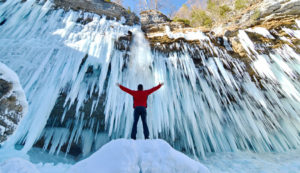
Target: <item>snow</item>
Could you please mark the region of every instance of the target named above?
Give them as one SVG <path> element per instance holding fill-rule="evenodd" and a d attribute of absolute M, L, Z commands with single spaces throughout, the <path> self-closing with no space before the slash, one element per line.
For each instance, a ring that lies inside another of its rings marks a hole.
<path fill-rule="evenodd" d="M 168 173 L 183 173 L 187 172 L 192 173 L 209 173 L 208 169 L 204 166 L 198 162 L 193 160 L 181 153 L 173 149 L 169 144 L 162 140 L 136 140 L 117 139 L 119 140 L 114 140 L 109 143 L 105 145 L 98 151 L 86 159 L 79 162 L 69 169 L 68 173 L 83 173 L 81 172 L 90 173 L 138 173 L 142 172 L 147 173 L 155 173 L 159 172 Z"/>
<path fill-rule="evenodd" d="M 14 131 L 16 130 L 18 123 L 14 122 L 15 121 L 19 122 L 26 114 L 28 110 L 28 103 L 26 98 L 25 93 L 21 85 L 18 77 L 16 73 L 4 64 L 0 62 L 0 79 L 1 79 L 11 84 L 12 84 L 12 89 L 0 98 L 0 101 L 7 98 L 12 97 L 12 96 L 16 98 L 16 105 L 20 105 L 22 107 L 22 111 L 18 113 L 18 110 L 14 110 L 11 108 L 6 108 L 3 112 L 9 116 L 9 119 L 5 116 L 0 117 L 2 122 L 2 124 L 0 124 L 0 135 L 2 135 L 10 129 Z M 8 139 L 13 135 L 11 135 L 6 138 Z"/>
<path fill-rule="evenodd" d="M 12 83 L 13 88 L 12 88 L 11 92 L 7 93 L 3 98 L 8 97 L 12 95 L 15 95 L 23 109 L 22 112 L 24 116 L 27 113 L 28 109 L 28 103 L 26 98 L 25 93 L 20 83 L 18 75 L 11 69 L 4 64 L 0 62 L 0 79 L 2 79 L 10 83 Z"/>
<path fill-rule="evenodd" d="M 39 164 L 35 164 L 36 169 L 40 170 L 39 171 L 39 173 L 66 173 L 71 166 L 70 164 L 65 164 L 59 163 L 60 164 L 49 163 L 37 163 Z"/>
<path fill-rule="evenodd" d="M 170 150 L 169 145 L 159 139 L 154 142 L 158 145 L 153 145 L 154 141 L 152 140 L 147 141 L 150 145 L 145 145 L 146 141 L 138 140 L 134 142 L 130 140 L 120 139 L 121 140 L 113 141 L 102 148 L 97 152 L 86 159 L 81 161 L 74 165 L 68 164 L 61 162 L 64 157 L 60 156 L 61 159 L 45 153 L 40 156 L 40 153 L 35 151 L 35 155 L 30 155 L 30 159 L 25 157 L 13 157 L 4 161 L 0 161 L 0 173 L 66 173 L 71 171 L 77 167 L 82 167 L 85 162 L 89 168 L 82 172 L 88 173 L 89 169 L 95 168 L 94 172 L 100 173 L 106 171 L 110 171 L 104 173 L 114 173 L 112 169 L 120 172 L 120 162 L 124 163 L 125 167 L 132 163 L 130 168 L 135 169 L 135 168 L 140 169 L 133 163 L 137 163 L 140 158 L 145 160 L 139 164 L 145 166 L 151 166 L 155 171 L 162 172 L 157 169 L 157 167 L 162 168 L 173 165 L 168 163 L 172 162 L 176 163 L 175 168 L 184 165 L 189 165 L 194 168 L 200 165 L 201 171 L 196 173 L 207 172 L 207 168 L 208 168 L 211 173 L 281 173 L 296 173 L 300 172 L 300 150 L 292 150 L 285 152 L 260 153 L 244 152 L 234 152 L 210 153 L 207 158 L 199 161 L 205 165 L 206 169 L 200 163 L 188 158 L 179 152 Z M 49 159 L 55 161 L 52 159 L 59 159 L 61 163 L 41 163 L 40 161 Z M 164 151 L 170 151 L 171 160 L 166 160 L 169 158 L 163 158 L 163 154 L 169 153 Z M 153 156 L 154 153 L 158 154 L 158 158 Z M 185 173 L 190 173 L 190 170 L 184 170 Z M 110 158 L 114 159 L 113 161 L 105 160 Z M 38 163 L 31 161 L 33 160 L 39 160 Z M 171 156 L 171 152 L 176 152 Z M 145 161 L 150 161 L 147 165 Z M 159 161 L 162 157 L 163 161 Z M 49 157 L 46 159 L 43 157 Z M 2 155 L 0 157 L 1 160 Z"/>
<path fill-rule="evenodd" d="M 57 156 L 51 155 L 37 148 L 34 148 L 29 152 L 27 154 L 21 151 L 13 150 L 1 150 L 0 161 L 0 173 L 80 173 L 136 173 L 144 172 L 147 173 L 155 173 L 159 172 L 170 173 L 183 173 L 187 172 L 192 173 L 209 173 L 209 170 L 199 162 L 192 159 L 180 152 L 172 148 L 168 143 L 163 140 L 135 140 L 120 139 L 109 142 L 89 157 L 74 164 L 71 158 L 61 155 Z"/>
<path fill-rule="evenodd" d="M 257 54 L 255 50 L 255 46 L 254 44 L 248 36 L 246 32 L 243 30 L 239 30 L 238 33 L 238 35 L 240 42 L 245 50 L 246 50 L 249 55 L 251 55 L 251 51 Z"/>
<path fill-rule="evenodd" d="M 47 159 L 40 157 L 44 155 L 35 155 L 36 159 L 38 158 L 40 162 L 36 163 L 31 161 L 31 156 L 29 160 L 28 155 L 24 155 L 16 154 L 13 157 L 12 155 L 5 159 L 4 160 L 2 155 L 1 157 L 0 168 L 0 173 L 66 173 L 69 168 L 70 168 L 71 164 L 64 163 L 60 163 L 48 162 L 49 163 L 43 162 L 48 159 L 53 158 L 59 160 L 63 159 L 62 155 L 60 159 L 56 157 L 47 154 Z"/>
<path fill-rule="evenodd" d="M 165 32 L 160 32 L 147 34 L 148 37 L 161 37 L 166 35 L 167 36 L 172 39 L 184 38 L 184 39 L 193 41 L 194 40 L 204 41 L 204 40 L 208 41 L 209 39 L 203 32 L 199 31 L 195 31 L 179 32 L 173 32 L 171 31 L 169 26 L 165 26 Z"/>
<path fill-rule="evenodd" d="M 170 38 L 174 39 L 183 38 L 187 40 L 197 40 L 201 41 L 205 40 L 209 40 L 209 39 L 204 33 L 200 31 L 190 32 L 190 31 L 185 33 L 181 32 L 171 32 L 170 28 L 171 27 L 167 26 L 165 28 L 166 35 Z"/>
<path fill-rule="evenodd" d="M 287 42 L 292 43 L 292 41 L 287 38 L 283 36 L 278 38 L 280 38 L 280 39 Z"/>
<path fill-rule="evenodd" d="M 0 173 L 39 173 L 39 172 L 35 165 L 28 161 L 22 158 L 12 158 L 10 159 L 9 159 L 0 163 Z"/>
<path fill-rule="evenodd" d="M 292 37 L 297 37 L 295 38 L 300 39 L 300 30 L 294 30 L 287 28 L 283 27 L 285 28 L 282 28 L 286 33 Z"/>
<path fill-rule="evenodd" d="M 207 166 L 212 173 L 300 173 L 300 150 L 292 150 L 288 152 L 276 153 L 277 152 L 271 153 L 258 153 L 260 154 L 248 152 L 224 153 L 213 153 L 204 160 L 200 161 Z"/>
<path fill-rule="evenodd" d="M 255 28 L 250 28 L 246 29 L 246 31 L 256 33 L 261 35 L 267 38 L 271 39 L 275 39 L 266 28 L 258 27 L 253 27 Z"/>
<path fill-rule="evenodd" d="M 255 172 L 260 173 L 293 173 L 300 172 L 300 150 L 292 150 L 284 152 L 259 153 L 245 152 L 227 152 L 211 153 L 204 159 L 199 160 L 200 162 L 194 161 L 183 154 L 171 148 L 167 143 L 162 140 L 132 140 L 120 139 L 112 141 L 104 146 L 98 151 L 89 157 L 73 165 L 60 160 L 65 159 L 63 156 L 53 156 L 46 153 L 42 154 L 35 150 L 33 155 L 30 154 L 30 157 L 12 157 L 3 161 L 3 153 L 1 153 L 0 160 L 0 173 L 74 173 L 81 172 L 88 173 L 92 172 L 101 173 L 101 172 L 108 173 L 145 172 L 149 173 L 153 172 L 192 173 L 194 170 L 198 173 L 251 173 Z M 46 164 L 40 161 L 48 160 Z M 201 171 L 196 171 L 197 167 Z M 54 163 L 55 159 L 59 162 Z"/>
<path fill-rule="evenodd" d="M 298 26 L 299 30 L 300 28 L 300 20 L 296 19 L 295 21 Z"/>

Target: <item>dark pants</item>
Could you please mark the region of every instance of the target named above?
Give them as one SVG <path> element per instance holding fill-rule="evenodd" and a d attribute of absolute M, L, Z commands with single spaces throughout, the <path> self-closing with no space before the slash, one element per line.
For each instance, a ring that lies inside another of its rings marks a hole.
<path fill-rule="evenodd" d="M 138 122 L 140 115 L 142 120 L 143 126 L 143 130 L 145 139 L 149 139 L 149 132 L 146 120 L 146 108 L 142 106 L 137 106 L 134 110 L 134 120 L 132 130 L 131 137 L 132 139 L 136 139 L 137 127 Z"/>

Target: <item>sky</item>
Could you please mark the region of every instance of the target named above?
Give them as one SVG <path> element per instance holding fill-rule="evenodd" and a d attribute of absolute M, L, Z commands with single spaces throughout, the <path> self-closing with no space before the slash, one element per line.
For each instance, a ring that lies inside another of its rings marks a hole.
<path fill-rule="evenodd" d="M 168 7 L 173 7 L 171 8 L 173 11 L 177 11 L 183 4 L 187 2 L 187 0 L 162 0 L 162 1 L 171 3 L 169 4 L 165 4 L 167 5 L 171 5 Z M 123 6 L 126 8 L 130 7 L 130 9 L 136 13 L 138 16 L 138 10 L 137 9 L 139 0 L 123 0 Z M 168 11 L 163 9 L 161 12 L 163 12 L 164 14 L 171 13 Z"/>

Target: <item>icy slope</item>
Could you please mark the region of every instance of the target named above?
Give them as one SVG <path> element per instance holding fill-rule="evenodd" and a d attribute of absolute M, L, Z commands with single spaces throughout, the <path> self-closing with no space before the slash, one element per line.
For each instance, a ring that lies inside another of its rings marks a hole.
<path fill-rule="evenodd" d="M 105 145 L 98 151 L 86 159 L 79 162 L 69 169 L 69 173 L 139 173 L 157 173 L 161 172 L 166 173 L 207 173 L 209 172 L 207 168 L 198 162 L 193 160 L 181 153 L 173 149 L 169 144 L 162 140 L 141 140 L 133 141 L 135 140 L 118 139 L 111 142 Z"/>

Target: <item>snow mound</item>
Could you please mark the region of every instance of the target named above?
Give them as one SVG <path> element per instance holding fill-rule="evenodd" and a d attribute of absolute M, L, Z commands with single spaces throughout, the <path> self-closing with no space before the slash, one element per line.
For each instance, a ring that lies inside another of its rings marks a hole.
<path fill-rule="evenodd" d="M 167 142 L 158 139 L 154 140 L 136 140 L 118 139 L 111 142 L 105 145 L 98 151 L 86 159 L 79 162 L 70 168 L 69 173 L 139 173 L 159 173 L 157 172 L 166 173 L 209 173 L 208 169 L 200 163 L 191 159 L 182 153 L 179 152 L 172 148 Z"/>
<path fill-rule="evenodd" d="M 5 65 L 0 62 L 0 123 L 0 143 L 6 141 L 9 136 L 13 134 L 13 133 L 17 127 L 20 121 L 27 112 L 28 108 L 28 104 L 26 98 L 25 93 L 21 85 L 18 77 L 17 74 Z"/>
<path fill-rule="evenodd" d="M 0 164 L 0 173 L 39 173 L 39 172 L 35 166 L 35 165 L 28 161 L 24 159 L 20 158 L 12 158 L 10 159 L 5 161 Z"/>
<path fill-rule="evenodd" d="M 4 80 L 12 84 L 12 91 L 5 95 L 7 97 L 11 95 L 15 95 L 18 99 L 19 104 L 22 105 L 22 113 L 25 114 L 27 113 L 28 109 L 28 103 L 26 98 L 25 93 L 20 83 L 18 75 L 12 70 L 4 64 L 0 62 L 0 79 Z"/>

